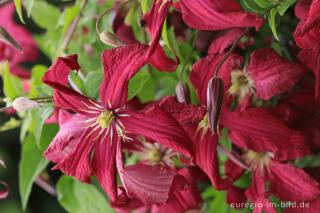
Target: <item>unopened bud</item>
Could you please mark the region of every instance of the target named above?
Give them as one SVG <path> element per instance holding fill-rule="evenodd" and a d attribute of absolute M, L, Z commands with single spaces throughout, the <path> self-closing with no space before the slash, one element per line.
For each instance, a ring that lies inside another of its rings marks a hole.
<path fill-rule="evenodd" d="M 16 98 L 12 103 L 12 106 L 15 110 L 20 111 L 26 110 L 34 108 L 41 108 L 41 105 L 35 101 L 29 99 L 24 97 L 20 97 Z"/>
<path fill-rule="evenodd" d="M 104 44 L 115 47 L 122 46 L 126 45 L 117 37 L 117 36 L 112 33 L 107 31 L 103 31 L 100 35 L 100 39 Z"/>
<path fill-rule="evenodd" d="M 221 79 L 217 77 L 212 77 L 209 81 L 207 89 L 207 101 L 208 119 L 210 127 L 214 135 L 216 133 L 218 122 L 222 104 L 224 91 L 224 87 L 222 79 Z"/>
<path fill-rule="evenodd" d="M 23 52 L 21 47 L 17 41 L 3 28 L 0 25 L 0 41 L 1 41 L 9 45 L 10 45 L 15 48 L 21 52 Z"/>
<path fill-rule="evenodd" d="M 176 87 L 176 89 L 175 89 L 178 102 L 183 103 L 183 102 L 186 103 L 190 104 L 191 103 L 190 98 L 190 92 L 189 88 L 187 84 L 183 82 L 180 82 Z"/>

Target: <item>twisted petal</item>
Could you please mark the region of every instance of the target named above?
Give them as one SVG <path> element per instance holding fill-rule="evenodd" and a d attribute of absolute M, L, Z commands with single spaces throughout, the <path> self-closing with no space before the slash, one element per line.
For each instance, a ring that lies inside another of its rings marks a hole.
<path fill-rule="evenodd" d="M 179 3 L 183 17 L 183 19 L 187 25 L 193 28 L 200 30 L 211 30 L 209 31 L 221 30 L 236 27 L 254 27 L 258 30 L 263 23 L 263 20 L 256 15 L 251 13 L 244 12 L 235 0 L 216 1 L 214 0 L 200 0 L 196 1 L 192 0 L 180 0 Z"/>
<path fill-rule="evenodd" d="M 71 114 L 66 111 L 61 110 L 59 114 L 59 121 L 60 129 L 58 133 L 55 137 L 46 151 L 45 150 L 44 156 L 51 161 L 57 163 L 64 159 L 67 155 L 71 153 L 74 148 L 79 142 L 79 140 L 85 130 L 86 129 L 82 128 L 89 124 L 79 121 L 84 121 L 88 119 L 88 117 L 80 114 Z"/>

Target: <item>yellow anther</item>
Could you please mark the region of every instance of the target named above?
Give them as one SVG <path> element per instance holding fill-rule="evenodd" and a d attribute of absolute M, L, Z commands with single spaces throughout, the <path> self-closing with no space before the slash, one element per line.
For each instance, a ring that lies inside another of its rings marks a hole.
<path fill-rule="evenodd" d="M 107 110 L 105 111 L 103 111 L 97 119 L 98 124 L 99 122 L 100 127 L 104 129 L 104 128 L 108 128 L 112 122 L 113 122 L 115 118 L 112 112 Z"/>

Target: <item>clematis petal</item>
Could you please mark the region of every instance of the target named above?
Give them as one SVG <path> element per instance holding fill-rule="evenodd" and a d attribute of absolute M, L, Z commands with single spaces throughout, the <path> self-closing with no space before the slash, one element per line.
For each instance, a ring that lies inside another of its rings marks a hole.
<path fill-rule="evenodd" d="M 80 121 L 84 121 L 88 119 L 88 117 L 80 114 L 71 114 L 64 110 L 60 110 L 59 117 L 59 121 L 60 129 L 58 133 L 55 137 L 46 151 L 45 150 L 44 156 L 51 161 L 57 163 L 64 159 L 67 155 L 71 153 L 72 151 L 78 143 L 82 135 L 85 130 L 84 128 L 87 124 Z"/>
<path fill-rule="evenodd" d="M 232 183 L 231 179 L 229 176 L 225 179 L 222 179 L 220 175 L 217 149 L 218 139 L 218 135 L 216 134 L 212 135 L 210 134 L 212 133 L 208 132 L 203 136 L 202 137 L 202 132 L 199 132 L 198 135 L 197 139 L 195 141 L 197 148 L 196 147 L 197 152 L 196 157 L 196 164 L 207 174 L 210 179 L 211 182 L 215 189 L 220 190 L 224 190 L 228 188 L 229 188 Z"/>
<path fill-rule="evenodd" d="M 312 0 L 299 0 L 296 5 L 295 8 L 295 15 L 301 20 L 303 20 L 307 18 L 309 13 L 310 6 L 312 2 Z"/>
<path fill-rule="evenodd" d="M 173 1 L 171 0 L 156 0 L 158 1 L 153 1 L 150 11 L 146 13 L 143 17 L 143 19 L 146 23 L 146 27 L 151 37 L 151 42 L 147 55 L 149 56 L 153 54 L 155 50 L 161 36 L 163 25 L 167 15 L 170 7 L 171 7 Z"/>
<path fill-rule="evenodd" d="M 264 48 L 256 51 L 251 54 L 250 65 L 246 68 L 249 72 L 251 77 L 254 81 L 256 92 L 257 97 L 262 99 L 267 100 L 274 96 L 274 95 L 279 94 L 288 90 L 305 74 L 307 70 L 305 68 L 302 64 L 289 62 L 284 58 L 277 54 L 273 49 L 269 48 Z"/>
<path fill-rule="evenodd" d="M 217 38 L 212 41 L 209 47 L 208 52 L 210 54 L 218 54 L 222 53 L 232 46 L 232 45 L 240 36 L 244 29 L 240 28 L 235 28 L 221 33 Z M 252 44 L 254 40 L 250 39 L 249 39 L 248 44 Z M 239 43 L 238 46 L 241 46 L 245 44 Z"/>
<path fill-rule="evenodd" d="M 243 112 L 230 112 L 224 109 L 221 114 L 220 121 L 222 125 L 228 127 L 230 140 L 235 144 L 240 147 L 258 152 L 273 151 L 275 155 L 275 158 L 283 160 L 287 159 L 291 159 L 303 156 L 307 153 L 303 147 L 307 146 L 308 147 L 306 139 L 299 131 L 292 130 L 285 126 L 282 121 L 270 114 L 267 110 L 260 108 L 250 108 Z"/>
<path fill-rule="evenodd" d="M 159 107 L 153 106 L 145 112 L 141 113 L 132 111 L 122 111 L 129 116 L 119 118 L 125 127 L 125 131 L 145 136 L 151 138 L 155 141 L 176 151 L 184 155 L 189 157 L 193 156 L 193 146 L 192 142 L 186 132 L 172 116 L 164 111 Z"/>
<path fill-rule="evenodd" d="M 109 108 L 109 100 L 113 109 L 121 107 L 126 103 L 127 99 L 128 89 L 128 85 L 129 81 L 139 70 L 142 67 L 147 63 L 147 58 L 146 53 L 149 46 L 138 44 L 133 44 L 106 50 L 102 53 L 101 58 L 103 63 L 104 73 L 104 78 L 100 86 L 100 90 L 99 91 L 102 104 L 107 108 Z"/>
<path fill-rule="evenodd" d="M 53 169 L 59 169 L 64 173 L 70 176 L 73 176 L 79 180 L 83 182 L 85 182 L 90 183 L 90 179 L 93 174 L 93 173 L 90 168 L 90 160 L 92 151 L 97 140 L 93 140 L 98 136 L 98 131 L 94 131 L 94 127 L 88 127 L 84 132 L 75 148 L 73 149 L 71 153 L 58 163 Z"/>
<path fill-rule="evenodd" d="M 225 54 L 221 54 L 219 55 L 210 55 L 197 61 L 193 66 L 189 77 L 190 81 L 195 88 L 199 101 L 203 105 L 207 105 L 207 86 L 209 81 L 213 76 L 216 68 L 223 58 L 224 58 Z M 223 81 L 225 94 L 229 88 L 231 84 L 231 79 L 230 75 L 232 67 L 235 67 L 241 63 L 242 59 L 239 55 L 232 54 L 227 59 L 220 69 L 218 73 L 218 77 L 220 77 Z M 227 103 L 231 102 L 229 98 L 225 95 L 224 102 Z"/>
<path fill-rule="evenodd" d="M 289 201 L 298 201 L 313 200 L 319 198 L 320 194 L 319 183 L 301 169 L 300 168 L 296 168 L 288 164 L 284 164 L 276 162 L 273 162 L 269 176 L 269 181 L 270 179 L 269 185 L 270 191 L 278 198 L 282 200 Z"/>
<path fill-rule="evenodd" d="M 161 46 L 159 44 L 157 45 L 156 46 L 154 52 L 150 57 L 149 55 L 148 61 L 153 67 L 160 71 L 165 71 L 172 72 L 176 71 L 176 69 L 180 62 L 178 57 L 176 57 L 177 62 L 167 57 L 164 52 Z"/>
<path fill-rule="evenodd" d="M 214 0 L 200 0 L 196 1 L 190 0 L 180 0 L 179 3 L 183 17 L 183 19 L 187 25 L 193 28 L 200 30 L 211 30 L 209 31 L 221 30 L 236 27 L 254 27 L 258 30 L 263 23 L 263 20 L 256 15 L 251 13 L 244 12 L 235 0 L 216 1 Z"/>
<path fill-rule="evenodd" d="M 170 190 L 174 191 L 183 189 L 182 190 L 188 186 L 187 182 L 183 176 L 177 174 L 177 173 L 167 166 L 159 165 L 153 166 L 141 164 L 137 164 L 124 167 L 122 159 L 121 149 L 121 145 L 119 142 L 117 149 L 117 166 L 122 183 L 126 189 L 127 193 L 130 198 L 136 198 L 142 201 L 146 205 L 151 205 L 157 203 L 163 203 L 167 201 L 169 197 Z"/>
<path fill-rule="evenodd" d="M 91 164 L 93 170 L 99 182 L 102 187 L 106 192 L 114 204 L 119 204 L 120 200 L 118 196 L 117 187 L 117 182 L 116 159 L 116 151 L 118 144 L 121 140 L 119 138 L 114 131 L 112 143 L 109 136 L 105 137 L 105 141 L 100 141 L 95 144 L 95 149 L 93 158 Z"/>
<path fill-rule="evenodd" d="M 309 12 L 307 16 L 301 15 L 303 18 L 298 25 L 293 35 L 294 38 L 298 46 L 302 48 L 319 48 L 320 46 L 320 34 L 319 30 L 320 24 L 320 0 L 313 0 L 310 6 L 310 8 Z"/>
<path fill-rule="evenodd" d="M 242 204 L 246 203 L 247 199 L 245 195 L 245 189 L 243 188 L 238 187 L 234 186 L 232 186 L 228 188 L 227 192 L 226 201 L 227 203 L 232 205 L 233 208 L 238 209 L 244 208 L 243 206 L 239 206 L 239 204 Z"/>
<path fill-rule="evenodd" d="M 54 97 L 53 101 L 56 105 L 58 107 L 65 109 L 69 109 L 79 113 L 84 114 L 90 116 L 98 114 L 102 110 L 97 107 L 97 102 L 87 97 L 80 94 L 67 86 L 68 82 L 68 76 L 71 70 L 78 70 L 80 67 L 77 61 L 77 55 L 71 55 L 66 57 L 59 57 L 44 75 L 42 79 L 43 82 L 53 88 L 54 88 Z"/>
<path fill-rule="evenodd" d="M 307 65 L 309 69 L 311 69 L 315 76 L 315 80 L 316 84 L 315 89 L 315 97 L 318 98 L 320 97 L 320 62 L 319 64 L 320 56 L 320 48 L 316 48 L 312 49 L 304 49 L 299 52 L 298 56 L 299 60 L 306 64 Z"/>

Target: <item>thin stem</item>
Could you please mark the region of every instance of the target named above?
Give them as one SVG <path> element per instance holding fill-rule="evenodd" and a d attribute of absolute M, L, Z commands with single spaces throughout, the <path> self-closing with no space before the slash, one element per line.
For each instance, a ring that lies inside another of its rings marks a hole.
<path fill-rule="evenodd" d="M 179 80 L 180 84 L 182 82 L 183 74 L 184 71 L 186 67 L 189 62 L 189 59 L 190 61 L 192 55 L 195 48 L 197 35 L 198 33 L 198 31 L 196 31 L 193 38 L 191 50 L 190 50 L 186 60 L 181 69 L 179 75 Z"/>
<path fill-rule="evenodd" d="M 215 70 L 214 77 L 217 77 L 218 72 L 223 64 L 231 54 L 236 47 L 237 45 L 240 41 L 243 36 L 249 31 L 250 27 L 247 27 L 241 34 L 238 38 L 233 44 L 232 46 L 227 53 L 220 63 L 218 65 Z"/>
<path fill-rule="evenodd" d="M 36 178 L 35 183 L 38 185 L 43 189 L 50 194 L 54 196 L 57 196 L 57 192 L 53 185 L 47 181 L 42 177 L 40 176 L 42 175 L 40 175 Z"/>
<path fill-rule="evenodd" d="M 99 35 L 101 32 L 99 26 L 100 21 L 103 16 L 111 11 L 120 7 L 132 1 L 133 0 L 127 0 L 123 2 L 121 2 L 117 5 L 105 11 L 101 14 L 99 16 L 97 19 L 96 24 L 96 30 Z"/>
<path fill-rule="evenodd" d="M 220 145 L 219 144 L 220 149 L 229 157 L 229 159 L 242 168 L 245 168 L 243 169 L 249 170 L 249 167 L 239 159 L 240 158 L 236 156 L 232 153 L 227 150 L 224 146 Z"/>
<path fill-rule="evenodd" d="M 67 31 L 67 33 L 64 41 L 62 45 L 61 49 L 64 50 L 66 49 L 75 31 L 77 25 L 79 21 L 82 14 L 82 12 L 79 14 L 78 14 L 72 23 Z M 87 3 L 87 0 L 82 0 L 80 7 L 83 10 L 85 7 Z"/>

